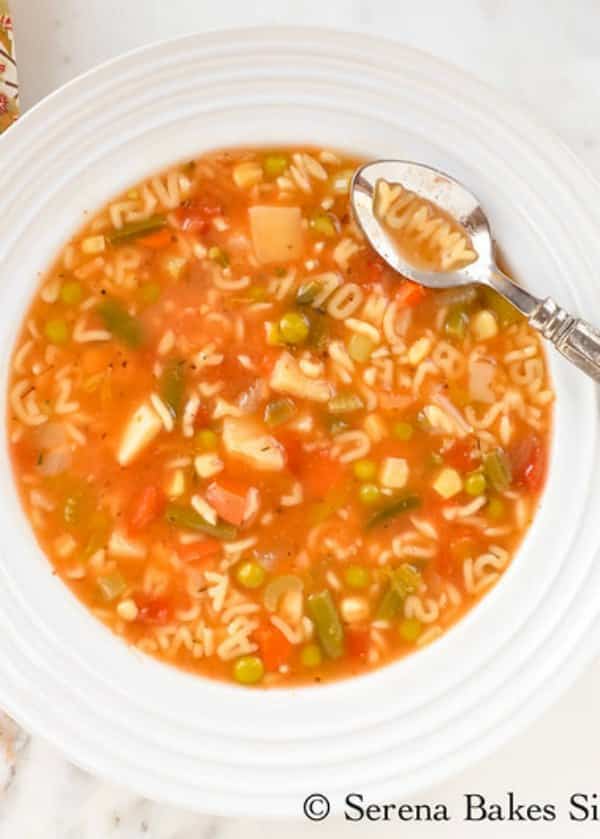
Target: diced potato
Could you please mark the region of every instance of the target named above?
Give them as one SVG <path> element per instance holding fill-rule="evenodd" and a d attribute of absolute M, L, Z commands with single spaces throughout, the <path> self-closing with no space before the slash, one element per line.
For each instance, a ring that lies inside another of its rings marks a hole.
<path fill-rule="evenodd" d="M 130 464 L 149 444 L 159 434 L 163 427 L 163 423 L 154 410 L 148 403 L 143 403 L 134 413 L 128 423 L 122 436 L 117 456 L 118 463 L 122 466 Z"/>
<path fill-rule="evenodd" d="M 443 468 L 438 474 L 432 486 L 435 491 L 444 499 L 448 499 L 462 491 L 463 483 L 460 475 L 454 468 Z"/>
<path fill-rule="evenodd" d="M 270 385 L 273 390 L 317 402 L 328 402 L 333 394 L 333 389 L 327 381 L 307 377 L 302 371 L 298 363 L 290 353 L 284 351 L 279 357 L 273 369 L 270 380 Z"/>
<path fill-rule="evenodd" d="M 147 550 L 145 545 L 128 539 L 124 534 L 118 531 L 114 531 L 111 535 L 108 545 L 108 554 L 130 559 L 142 559 L 146 556 Z"/>
<path fill-rule="evenodd" d="M 261 165 L 254 161 L 247 161 L 239 164 L 233 169 L 233 179 L 235 184 L 242 189 L 250 187 L 260 182 L 263 176 L 263 170 Z"/>
<path fill-rule="evenodd" d="M 498 326 L 496 318 L 490 310 L 483 309 L 471 317 L 470 324 L 471 330 L 475 338 L 480 341 L 487 340 L 496 336 L 498 332 Z"/>
<path fill-rule="evenodd" d="M 239 458 L 255 469 L 262 471 L 281 471 L 285 465 L 285 457 L 283 447 L 275 438 L 265 433 L 259 423 L 252 419 L 227 417 L 223 424 L 223 443 L 228 453 Z"/>
<path fill-rule="evenodd" d="M 222 471 L 224 465 L 221 459 L 216 453 L 212 452 L 196 456 L 194 460 L 194 464 L 195 470 L 199 477 L 204 478 L 210 478 Z"/>
<path fill-rule="evenodd" d="M 258 260 L 263 263 L 283 262 L 300 258 L 302 254 L 303 238 L 301 209 L 296 207 L 253 206 L 249 209 L 250 223 L 253 244 L 255 253 Z"/>
<path fill-rule="evenodd" d="M 406 485 L 408 478 L 409 470 L 407 462 L 404 458 L 393 457 L 389 457 L 384 459 L 381 467 L 379 479 L 382 486 L 393 489 L 398 489 L 402 488 Z"/>

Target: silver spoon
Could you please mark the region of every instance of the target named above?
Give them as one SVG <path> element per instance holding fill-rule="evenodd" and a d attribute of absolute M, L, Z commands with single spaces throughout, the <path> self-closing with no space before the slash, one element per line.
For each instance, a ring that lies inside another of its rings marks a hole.
<path fill-rule="evenodd" d="M 445 289 L 474 283 L 491 287 L 514 305 L 543 336 L 548 339 L 569 360 L 595 380 L 600 382 L 600 332 L 584 321 L 568 313 L 550 298 L 540 299 L 515 283 L 498 268 L 494 260 L 493 245 L 488 221 L 476 197 L 460 183 L 439 170 L 417 163 L 395 160 L 380 160 L 363 165 L 355 172 L 351 186 L 351 200 L 357 222 L 375 251 L 395 270 L 414 282 L 430 288 Z M 373 213 L 373 197 L 376 183 L 380 180 L 398 184 L 440 207 L 465 228 L 469 235 L 478 258 L 463 268 L 445 272 L 421 271 L 403 259 L 392 239 Z"/>

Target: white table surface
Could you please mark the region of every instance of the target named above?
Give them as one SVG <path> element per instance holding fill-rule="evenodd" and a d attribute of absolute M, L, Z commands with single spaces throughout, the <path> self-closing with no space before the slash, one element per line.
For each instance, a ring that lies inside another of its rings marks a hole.
<path fill-rule="evenodd" d="M 600 175 L 600 3 L 596 0 L 356 0 L 223 0 L 211 4 L 206 0 L 12 0 L 24 109 L 72 77 L 121 52 L 164 37 L 234 25 L 298 24 L 335 26 L 387 36 L 431 52 L 500 87 L 563 138 L 596 175 Z M 467 834 L 488 837 L 597 836 L 600 823 L 570 825 L 564 817 L 550 824 L 462 824 L 462 795 L 475 791 L 501 802 L 509 789 L 525 802 L 554 803 L 564 811 L 571 792 L 600 793 L 600 728 L 597 709 L 600 696 L 600 670 L 597 662 L 568 690 L 558 704 L 494 755 L 420 797 L 418 801 L 443 802 L 458 816 L 451 824 L 347 823 L 336 819 L 316 826 L 300 822 L 282 826 L 198 816 L 144 800 L 89 775 L 69 764 L 56 750 L 34 736 L 18 751 L 8 781 L 0 763 L 0 812 L 0 839 L 232 839 L 242 834 L 248 839 L 284 829 L 289 839 L 317 834 L 332 839 L 347 833 L 369 836 L 461 837 Z M 15 733 L 0 717 L 0 742 L 12 743 Z"/>

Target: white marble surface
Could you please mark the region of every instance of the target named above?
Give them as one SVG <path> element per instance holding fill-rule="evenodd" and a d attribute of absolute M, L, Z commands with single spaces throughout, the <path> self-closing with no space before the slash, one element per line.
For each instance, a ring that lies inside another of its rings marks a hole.
<path fill-rule="evenodd" d="M 12 0 L 24 107 L 28 107 L 77 74 L 121 52 L 159 38 L 230 25 L 318 24 L 383 34 L 446 58 L 506 91 L 568 142 L 596 174 L 600 176 L 600 5 L 597 0 L 457 0 L 257 0 L 253 3 L 229 0 L 211 4 L 200 0 Z M 27 738 L 0 714 L 0 753 L 7 748 L 7 760 L 0 762 L 0 812 L 0 839 L 226 839 L 243 834 L 248 839 L 276 830 L 263 823 L 200 817 L 160 804 L 145 801 L 73 767 L 51 747 L 36 737 Z M 420 797 L 421 801 L 442 802 L 459 815 L 463 794 L 476 791 L 498 801 L 511 789 L 523 801 L 564 805 L 572 791 L 600 792 L 600 732 L 597 710 L 600 693 L 600 673 L 597 664 L 590 668 L 550 711 L 496 754 Z M 317 832 L 332 839 L 348 831 L 370 836 L 415 835 L 422 837 L 453 837 L 476 833 L 493 839 L 510 831 L 510 836 L 597 836 L 598 822 L 570 827 L 563 817 L 552 823 L 463 825 L 458 819 L 447 825 L 400 822 L 348 824 L 335 820 L 315 826 L 300 822 L 284 826 L 289 839 Z"/>

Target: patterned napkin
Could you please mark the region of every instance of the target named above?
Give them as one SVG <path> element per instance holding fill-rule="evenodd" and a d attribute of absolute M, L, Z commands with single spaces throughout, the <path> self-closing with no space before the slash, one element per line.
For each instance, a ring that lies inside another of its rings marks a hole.
<path fill-rule="evenodd" d="M 8 0 L 0 0 L 0 133 L 7 129 L 17 118 L 19 105 L 18 92 L 17 73 L 11 15 L 8 8 Z"/>

